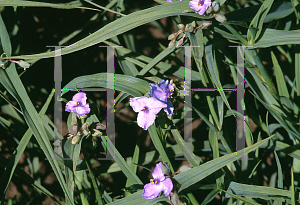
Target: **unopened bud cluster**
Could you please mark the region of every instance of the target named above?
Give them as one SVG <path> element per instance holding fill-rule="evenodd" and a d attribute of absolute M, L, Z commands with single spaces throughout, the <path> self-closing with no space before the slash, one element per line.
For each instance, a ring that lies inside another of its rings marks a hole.
<path fill-rule="evenodd" d="M 176 49 L 177 48 L 180 47 L 183 43 L 184 39 L 186 36 L 186 32 L 193 32 L 194 30 L 194 26 L 188 24 L 184 26 L 183 24 L 179 24 L 177 25 L 180 30 L 175 33 L 170 35 L 167 39 L 172 41 L 170 42 L 168 47 L 170 48 L 168 49 L 172 49 L 175 45 L 176 44 Z M 183 35 L 177 43 L 177 45 L 176 42 L 176 40 L 181 33 L 183 33 Z"/>
<path fill-rule="evenodd" d="M 220 14 L 220 4 L 218 2 L 214 1 L 215 2 L 212 2 L 211 6 L 208 7 L 206 11 L 207 15 L 208 14 L 212 13 L 216 20 L 219 22 L 223 23 L 227 21 L 226 17 L 224 15 Z"/>
<path fill-rule="evenodd" d="M 102 136 L 103 133 L 99 130 L 105 130 L 106 128 L 106 126 L 100 123 L 94 124 L 90 126 L 88 122 L 87 122 L 83 124 L 81 128 L 77 132 L 77 127 L 75 131 L 74 129 L 73 135 L 72 133 L 69 133 L 67 139 L 72 139 L 71 143 L 74 145 L 76 145 L 80 140 L 83 137 L 89 138 L 89 136 L 92 136 L 92 139 L 93 147 L 96 147 L 96 142 L 98 137 Z"/>

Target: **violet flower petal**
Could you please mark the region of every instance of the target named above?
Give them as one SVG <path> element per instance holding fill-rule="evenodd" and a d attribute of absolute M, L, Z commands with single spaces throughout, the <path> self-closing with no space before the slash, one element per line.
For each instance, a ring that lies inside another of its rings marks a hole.
<path fill-rule="evenodd" d="M 168 116 L 172 116 L 173 114 L 174 108 L 171 101 L 169 99 L 167 102 L 167 108 L 164 108 L 165 113 L 166 112 Z"/>
<path fill-rule="evenodd" d="M 77 114 L 80 115 L 84 115 L 90 112 L 90 109 L 88 104 L 85 105 L 76 107 L 76 109 L 75 109 Z"/>
<path fill-rule="evenodd" d="M 162 108 L 166 108 L 167 106 L 166 104 L 159 101 L 153 98 L 141 97 L 136 97 L 138 98 L 134 98 L 130 99 L 130 105 L 136 113 L 138 111 L 137 124 L 145 130 L 146 130 L 154 123 L 156 116 L 156 115 Z"/>
<path fill-rule="evenodd" d="M 72 101 L 70 101 L 66 104 L 65 111 L 70 112 L 76 112 L 77 115 L 84 115 L 89 113 L 90 111 L 89 104 L 86 103 L 86 98 L 87 100 L 86 94 L 82 92 L 79 92 L 73 96 Z"/>

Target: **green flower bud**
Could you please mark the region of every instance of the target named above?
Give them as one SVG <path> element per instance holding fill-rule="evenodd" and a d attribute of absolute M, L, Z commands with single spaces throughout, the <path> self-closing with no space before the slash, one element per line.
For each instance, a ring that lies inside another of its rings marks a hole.
<path fill-rule="evenodd" d="M 206 14 L 210 14 L 213 10 L 212 6 L 209 6 L 206 11 Z"/>
<path fill-rule="evenodd" d="M 167 165 L 167 163 L 162 163 L 161 166 L 161 171 L 166 175 L 170 174 L 169 173 L 169 169 Z"/>
<path fill-rule="evenodd" d="M 183 43 L 183 42 L 185 35 L 177 42 L 176 48 L 180 47 Z"/>
<path fill-rule="evenodd" d="M 168 40 L 173 40 L 177 37 L 176 36 L 175 34 L 171 34 L 170 36 L 169 34 Z"/>
<path fill-rule="evenodd" d="M 20 60 L 18 64 L 23 68 L 25 69 L 23 70 L 25 70 L 30 67 L 30 64 L 25 61 L 21 60 Z"/>
<path fill-rule="evenodd" d="M 107 127 L 103 124 L 99 123 L 96 124 L 96 129 L 98 129 L 105 130 L 106 128 Z"/>
<path fill-rule="evenodd" d="M 84 135 L 88 135 L 90 132 L 88 128 L 88 124 L 90 123 L 87 122 L 83 124 L 82 127 L 83 133 Z"/>
<path fill-rule="evenodd" d="M 168 46 L 168 47 L 170 50 L 174 48 L 175 44 L 175 41 L 174 40 L 170 41 L 169 45 Z"/>
<path fill-rule="evenodd" d="M 186 24 L 184 31 L 188 31 L 189 26 L 190 25 Z"/>
<path fill-rule="evenodd" d="M 173 204 L 174 205 L 178 205 L 179 201 L 179 197 L 177 193 L 178 192 L 174 192 L 171 197 L 171 201 Z"/>
<path fill-rule="evenodd" d="M 81 137 L 81 135 L 75 135 L 77 136 L 73 137 L 71 142 L 74 146 L 75 145 L 80 141 Z"/>
<path fill-rule="evenodd" d="M 96 129 L 93 129 L 94 133 L 91 135 L 94 137 L 98 137 L 102 136 L 103 133 Z"/>
<path fill-rule="evenodd" d="M 183 24 L 179 24 L 177 25 L 180 30 L 184 30 L 185 26 Z"/>
<path fill-rule="evenodd" d="M 212 4 L 213 11 L 216 13 L 219 13 L 220 11 L 220 6 L 218 2 L 214 1 Z"/>
<path fill-rule="evenodd" d="M 188 27 L 187 32 L 193 32 L 194 28 L 193 26 L 189 26 L 189 29 Z"/>
<path fill-rule="evenodd" d="M 214 14 L 215 19 L 219 22 L 223 23 L 227 21 L 226 17 L 224 15 L 220 14 Z"/>

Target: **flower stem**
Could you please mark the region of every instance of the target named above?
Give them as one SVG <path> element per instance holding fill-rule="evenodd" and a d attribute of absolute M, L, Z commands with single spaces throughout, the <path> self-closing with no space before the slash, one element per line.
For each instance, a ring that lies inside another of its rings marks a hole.
<path fill-rule="evenodd" d="M 82 204 L 83 205 L 89 205 L 89 204 L 86 200 L 82 187 L 81 183 L 78 183 L 77 186 L 79 191 Z"/>
<path fill-rule="evenodd" d="M 97 184 L 96 179 L 93 172 L 91 163 L 90 163 L 88 155 L 86 151 L 86 150 L 85 146 L 82 150 L 83 156 L 84 154 L 84 159 L 88 168 L 92 181 L 94 187 L 96 198 L 98 202 L 98 205 L 103 205 L 102 197 Z"/>
<path fill-rule="evenodd" d="M 188 193 L 187 194 L 187 195 L 189 199 L 192 204 L 193 205 L 199 205 L 198 201 L 196 199 L 192 193 L 190 192 Z"/>

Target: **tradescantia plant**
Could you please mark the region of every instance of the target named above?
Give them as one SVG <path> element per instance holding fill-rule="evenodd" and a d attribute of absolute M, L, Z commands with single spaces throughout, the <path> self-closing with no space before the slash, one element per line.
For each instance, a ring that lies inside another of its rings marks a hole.
<path fill-rule="evenodd" d="M 247 0 L 176 0 L 130 1 L 116 0 L 102 1 L 78 0 L 70 1 L 0 0 L 0 122 L 1 126 L 0 143 L 0 204 L 118 204 L 229 204 L 299 204 L 300 156 L 299 148 L 300 132 L 299 102 L 300 96 L 300 3 L 296 0 Z"/>

